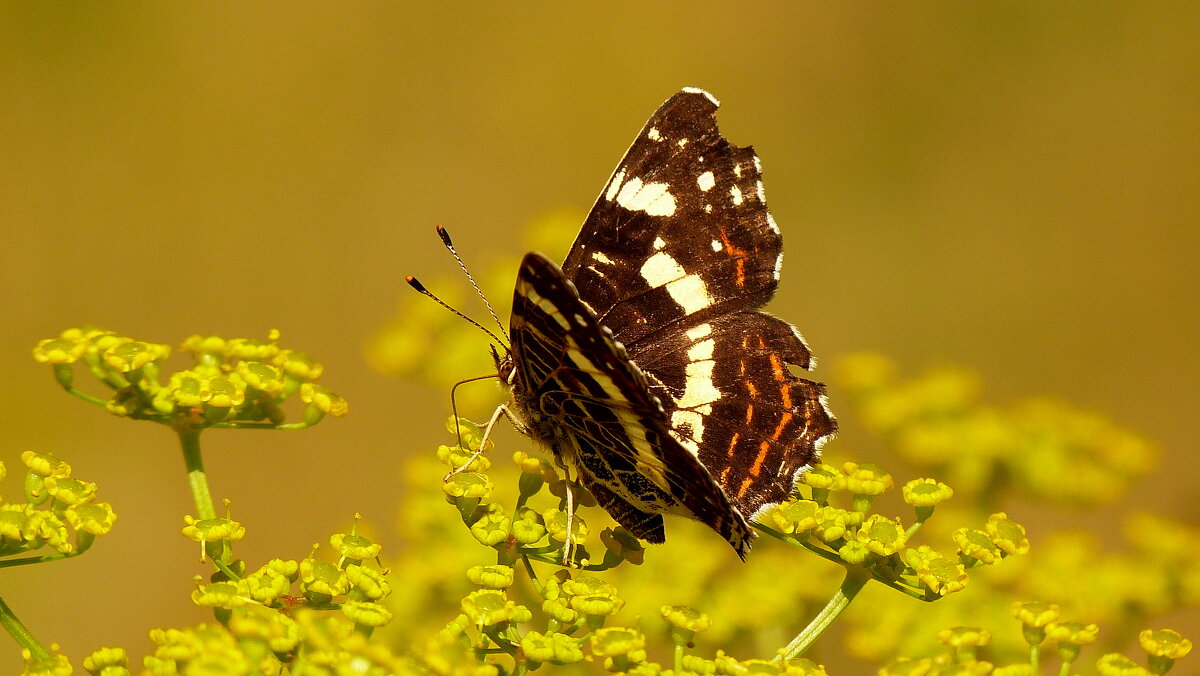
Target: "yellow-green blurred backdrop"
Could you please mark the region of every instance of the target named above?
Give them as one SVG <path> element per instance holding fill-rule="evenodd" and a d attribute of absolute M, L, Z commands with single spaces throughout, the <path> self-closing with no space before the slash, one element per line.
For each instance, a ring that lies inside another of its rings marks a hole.
<path fill-rule="evenodd" d="M 351 401 L 351 416 L 303 433 L 206 434 L 206 457 L 217 497 L 228 497 L 250 533 L 238 553 L 256 564 L 269 554 L 299 557 L 360 510 L 395 554 L 404 542 L 392 526 L 401 458 L 442 442 L 445 389 L 390 380 L 367 368 L 362 346 L 408 293 L 404 274 L 437 275 L 451 270 L 431 227 L 444 222 L 469 260 L 520 253 L 515 232 L 548 209 L 588 206 L 654 107 L 681 86 L 704 86 L 722 100 L 721 127 L 736 144 L 754 144 L 764 161 L 767 193 L 789 253 L 773 311 L 797 323 L 825 363 L 851 351 L 880 350 L 912 369 L 950 361 L 980 370 L 995 401 L 1036 393 L 1058 395 L 1105 413 L 1161 441 L 1165 462 L 1121 505 L 1099 514 L 1054 516 L 1104 526 L 1131 505 L 1150 506 L 1197 525 L 1196 462 L 1200 255 L 1200 5 L 1112 3 L 863 4 L 715 3 L 81 3 L 5 2 L 0 7 L 0 453 L 14 476 L 22 450 L 56 452 L 100 488 L 121 515 L 116 530 L 85 556 L 62 563 L 2 571 L 0 593 L 41 639 L 58 641 L 76 658 L 103 644 L 125 644 L 137 659 L 149 649 L 145 629 L 208 619 L 186 600 L 199 549 L 177 534 L 190 504 L 177 446 L 167 430 L 117 419 L 64 395 L 28 353 L 34 342 L 89 321 L 139 338 L 175 344 L 194 332 L 263 337 L 270 327 L 326 364 L 325 383 Z M 855 422 L 844 417 L 843 450 L 855 454 Z M 1037 541 L 1038 509 L 1015 507 Z M 16 670 L 15 649 L 0 648 L 0 672 Z M 17 500 L 15 476 L 0 491 Z"/>

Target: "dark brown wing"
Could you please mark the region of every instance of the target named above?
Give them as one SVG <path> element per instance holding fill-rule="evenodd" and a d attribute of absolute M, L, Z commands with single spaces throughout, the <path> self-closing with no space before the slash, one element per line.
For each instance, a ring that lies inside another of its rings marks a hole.
<path fill-rule="evenodd" d="M 662 541 L 661 520 L 654 520 L 654 514 L 676 511 L 694 516 L 721 534 L 743 558 L 753 533 L 702 463 L 670 433 L 670 420 L 642 372 L 584 304 L 558 266 L 536 251 L 527 255 L 521 265 L 515 290 L 511 327 L 514 398 L 539 437 L 577 468 L 586 485 L 597 488 L 597 499 L 629 530 L 652 541 Z"/>
<path fill-rule="evenodd" d="M 836 431 L 836 423 L 824 404 L 824 385 L 791 375 L 789 365 L 810 369 L 815 362 L 799 333 L 789 324 L 757 310 L 771 298 L 778 284 L 782 260 L 782 237 L 766 206 L 760 162 L 752 148 L 734 146 L 721 135 L 716 122 L 717 101 L 705 91 L 686 89 L 670 98 L 647 122 L 597 200 L 562 268 L 578 289 L 580 298 L 625 347 L 630 357 L 650 378 L 652 391 L 661 398 L 674 437 L 698 457 L 747 519 L 787 497 L 798 474 L 816 462 L 821 444 Z"/>

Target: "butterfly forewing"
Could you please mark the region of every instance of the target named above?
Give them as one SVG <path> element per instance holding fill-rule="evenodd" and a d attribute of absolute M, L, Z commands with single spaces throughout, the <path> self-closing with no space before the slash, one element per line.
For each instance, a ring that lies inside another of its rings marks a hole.
<path fill-rule="evenodd" d="M 706 93 L 685 90 L 669 99 L 645 125 L 598 198 L 562 268 L 575 284 L 584 300 L 637 360 L 641 340 L 655 341 L 658 334 L 714 316 L 765 303 L 777 287 L 783 240 L 765 208 L 759 163 L 752 149 L 733 146 L 720 134 L 715 121 L 716 101 Z"/>

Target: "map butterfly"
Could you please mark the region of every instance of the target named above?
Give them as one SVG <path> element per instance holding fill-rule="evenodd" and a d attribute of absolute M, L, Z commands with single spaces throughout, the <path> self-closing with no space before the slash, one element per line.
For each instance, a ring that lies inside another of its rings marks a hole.
<path fill-rule="evenodd" d="M 508 350 L 495 356 L 499 377 L 511 390 L 511 403 L 498 409 L 487 429 L 505 412 L 524 432 L 551 449 L 559 465 L 580 482 L 622 527 L 651 544 L 665 542 L 663 513 L 678 514 L 700 520 L 725 538 L 744 560 L 754 534 L 748 523 L 792 493 L 797 478 L 817 461 L 820 448 L 836 431 L 836 422 L 826 407 L 824 385 L 791 374 L 789 365 L 811 370 L 816 360 L 794 326 L 757 310 L 772 297 L 780 279 L 782 244 L 781 232 L 766 208 L 759 160 L 751 147 L 734 147 L 720 133 L 716 123 L 717 99 L 702 90 L 687 87 L 667 100 L 647 122 L 601 192 L 561 268 L 538 251 L 527 254 L 520 265 L 514 294 Z M 568 492 L 568 520 L 573 506 Z"/>

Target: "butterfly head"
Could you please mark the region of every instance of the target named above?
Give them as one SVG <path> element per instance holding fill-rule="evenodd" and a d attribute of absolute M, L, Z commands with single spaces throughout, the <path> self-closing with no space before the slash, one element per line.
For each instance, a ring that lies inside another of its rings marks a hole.
<path fill-rule="evenodd" d="M 498 378 L 504 383 L 511 386 L 515 378 L 516 371 L 514 361 L 511 352 L 506 348 L 502 356 L 494 343 L 490 347 L 492 357 L 497 370 Z"/>

